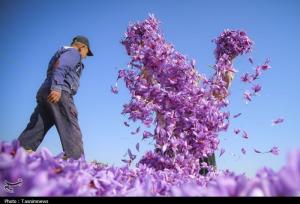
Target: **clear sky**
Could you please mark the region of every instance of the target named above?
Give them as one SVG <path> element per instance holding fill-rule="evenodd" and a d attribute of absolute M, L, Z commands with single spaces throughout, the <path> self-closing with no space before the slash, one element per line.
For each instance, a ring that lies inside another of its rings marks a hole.
<path fill-rule="evenodd" d="M 291 149 L 300 148 L 299 104 L 299 67 L 300 5 L 299 1 L 285 0 L 272 1 L 268 0 L 244 0 L 176 1 L 172 0 L 100 1 L 59 0 L 32 1 L 0 0 L 0 37 L 1 41 L 0 74 L 1 97 L 0 104 L 0 140 L 10 141 L 18 137 L 27 124 L 36 104 L 35 95 L 46 74 L 47 65 L 54 52 L 61 46 L 70 44 L 71 40 L 75 35 L 82 34 L 88 36 L 95 56 L 84 61 L 85 65 L 78 94 L 74 98 L 79 114 L 79 122 L 82 130 L 86 157 L 89 161 L 96 159 L 102 162 L 117 166 L 122 164 L 121 160 L 128 147 L 134 149 L 135 144 L 141 141 L 141 136 L 129 134 L 139 125 L 131 123 L 131 129 L 122 125 L 126 118 L 120 114 L 124 103 L 129 101 L 129 95 L 123 83 L 119 83 L 120 91 L 118 95 L 113 95 L 110 91 L 110 86 L 114 84 L 118 69 L 126 66 L 129 60 L 124 48 L 120 42 L 129 23 L 145 19 L 149 13 L 153 13 L 162 23 L 162 29 L 167 40 L 173 44 L 177 50 L 191 58 L 196 59 L 199 72 L 209 75 L 213 71 L 208 67 L 214 63 L 213 52 L 215 45 L 210 41 L 226 28 L 245 30 L 255 42 L 253 57 L 258 64 L 262 64 L 266 57 L 270 57 L 272 68 L 258 81 L 263 87 L 262 93 L 254 98 L 252 102 L 246 105 L 242 98 L 243 89 L 248 88 L 239 81 L 240 74 L 252 69 L 247 60 L 247 56 L 236 59 L 235 66 L 239 71 L 233 83 L 230 98 L 231 103 L 228 108 L 234 114 L 241 112 L 242 116 L 232 121 L 228 132 L 220 134 L 221 145 L 226 151 L 222 157 L 217 157 L 217 164 L 220 169 L 228 168 L 240 173 L 245 172 L 252 176 L 256 170 L 263 166 L 268 166 L 277 170 L 285 163 L 287 154 Z M 55 126 L 48 133 L 40 147 L 47 147 L 56 155 L 63 150 Z M 253 148 L 265 151 L 276 145 L 281 149 L 279 156 L 253 153 Z M 233 133 L 233 128 L 240 128 L 249 132 L 249 139 L 245 140 Z M 141 151 L 138 158 L 147 150 L 152 149 L 151 141 L 141 142 Z M 271 120 L 284 116 L 285 122 L 276 126 L 271 126 Z M 244 147 L 248 154 L 242 155 L 240 149 Z"/>

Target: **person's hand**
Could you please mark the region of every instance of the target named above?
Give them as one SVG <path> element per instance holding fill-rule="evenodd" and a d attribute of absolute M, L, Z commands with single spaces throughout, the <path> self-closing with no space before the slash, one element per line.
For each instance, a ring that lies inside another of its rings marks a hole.
<path fill-rule="evenodd" d="M 230 71 L 227 71 L 225 76 L 225 80 L 227 84 L 227 90 L 229 88 L 234 77 L 234 72 Z"/>
<path fill-rule="evenodd" d="M 48 98 L 48 102 L 52 103 L 56 103 L 60 100 L 61 96 L 61 92 L 53 90 L 52 90 L 50 94 L 49 93 L 47 100 Z"/>

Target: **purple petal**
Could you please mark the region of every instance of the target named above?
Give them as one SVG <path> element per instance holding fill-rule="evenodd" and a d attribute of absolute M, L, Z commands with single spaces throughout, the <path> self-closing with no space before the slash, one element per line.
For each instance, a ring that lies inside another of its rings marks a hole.
<path fill-rule="evenodd" d="M 262 152 L 256 149 L 254 149 L 254 152 L 258 153 L 262 153 Z"/>
<path fill-rule="evenodd" d="M 253 64 L 253 60 L 252 57 L 249 57 L 248 59 L 251 64 Z"/>
<path fill-rule="evenodd" d="M 115 94 L 119 93 L 118 92 L 118 90 L 117 86 L 113 86 L 115 87 L 111 86 L 111 92 Z"/>
<path fill-rule="evenodd" d="M 257 92 L 261 91 L 262 87 L 258 84 L 257 84 L 253 86 L 252 89 L 255 93 L 259 93 Z"/>
<path fill-rule="evenodd" d="M 241 130 L 240 129 L 236 129 L 235 127 L 234 132 L 235 134 L 239 134 Z"/>
<path fill-rule="evenodd" d="M 278 118 L 272 121 L 272 125 L 276 125 L 284 122 L 284 118 L 280 117 L 281 118 Z"/>
<path fill-rule="evenodd" d="M 245 102 L 252 101 L 251 96 L 252 98 L 252 94 L 250 92 L 246 91 L 245 91 L 243 95 L 245 100 L 247 101 Z"/>
<path fill-rule="evenodd" d="M 220 153 L 219 157 L 220 157 L 225 153 L 225 149 L 223 148 L 222 147 Z"/>
<path fill-rule="evenodd" d="M 130 158 L 130 160 L 134 160 L 136 157 L 136 155 L 132 154 L 131 150 L 129 148 L 128 150 L 128 154 Z"/>
<path fill-rule="evenodd" d="M 249 137 L 248 138 L 248 133 L 245 131 L 243 131 L 242 136 L 243 138 L 248 139 Z"/>
<path fill-rule="evenodd" d="M 131 162 L 131 160 L 127 160 L 123 159 L 121 161 L 127 164 L 130 164 Z"/>
<path fill-rule="evenodd" d="M 235 118 L 239 117 L 242 113 L 239 113 L 235 115 L 232 117 Z"/>
<path fill-rule="evenodd" d="M 243 148 L 242 147 L 241 152 L 244 154 L 246 154 L 246 150 Z"/>
<path fill-rule="evenodd" d="M 279 153 L 279 148 L 276 146 L 274 146 L 269 152 L 275 155 L 278 155 Z"/>
<path fill-rule="evenodd" d="M 143 139 L 149 138 L 149 137 L 153 136 L 152 133 L 148 132 L 149 131 L 144 131 L 143 134 Z"/>
<path fill-rule="evenodd" d="M 251 74 L 250 76 L 248 73 L 245 73 L 245 74 L 241 76 L 241 81 L 243 82 L 250 83 L 252 80 Z"/>

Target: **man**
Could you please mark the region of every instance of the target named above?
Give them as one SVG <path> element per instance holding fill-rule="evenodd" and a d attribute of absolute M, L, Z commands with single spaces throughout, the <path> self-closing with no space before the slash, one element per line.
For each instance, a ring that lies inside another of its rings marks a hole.
<path fill-rule="evenodd" d="M 82 136 L 78 121 L 78 113 L 73 100 L 73 97 L 78 90 L 81 73 L 84 68 L 84 66 L 81 61 L 88 56 L 94 56 L 90 49 L 89 42 L 87 38 L 83 36 L 76 36 L 71 43 L 71 47 L 65 46 L 59 49 L 50 60 L 48 67 L 46 79 L 39 89 L 36 95 L 37 106 L 31 116 L 30 121 L 25 129 L 21 134 L 18 139 L 21 145 L 29 152 L 36 150 L 44 138 L 48 130 L 55 124 L 59 134 L 65 156 L 64 158 L 70 158 L 77 159 L 84 155 Z"/>

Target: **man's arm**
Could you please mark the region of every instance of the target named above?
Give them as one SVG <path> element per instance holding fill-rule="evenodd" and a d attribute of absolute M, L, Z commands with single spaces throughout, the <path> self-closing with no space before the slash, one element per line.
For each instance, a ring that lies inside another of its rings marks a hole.
<path fill-rule="evenodd" d="M 228 90 L 230 87 L 232 83 L 232 81 L 234 77 L 234 72 L 230 71 L 227 71 L 225 74 L 225 76 L 223 76 L 224 81 L 226 82 L 226 89 Z M 213 96 L 216 98 L 220 100 L 225 99 L 223 98 L 227 97 L 217 92 L 215 92 L 214 91 Z"/>
<path fill-rule="evenodd" d="M 52 103 L 54 103 L 58 102 L 61 96 L 61 92 L 64 81 L 66 75 L 70 70 L 71 69 L 76 66 L 76 65 L 80 60 L 80 55 L 77 51 L 72 49 L 63 53 L 55 64 L 55 66 L 53 69 L 52 81 L 51 88 L 51 92 L 48 97 L 48 101 Z"/>

